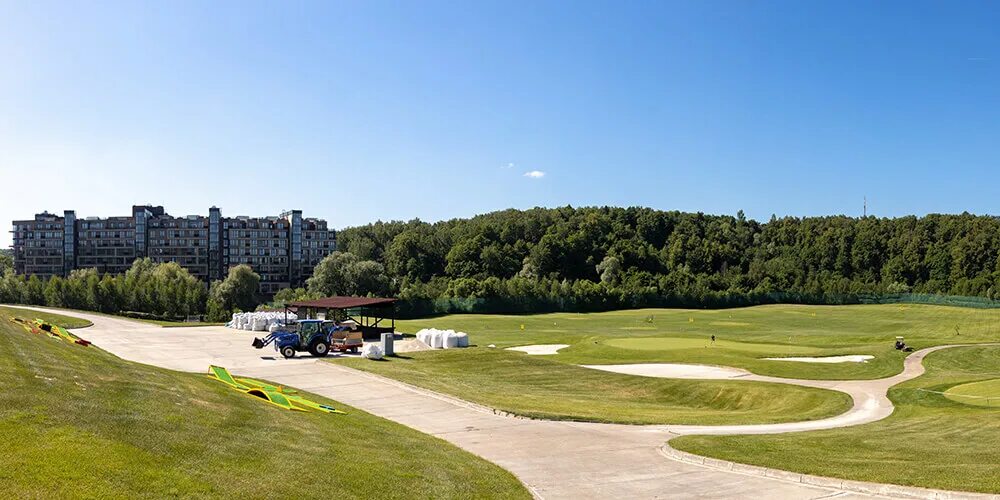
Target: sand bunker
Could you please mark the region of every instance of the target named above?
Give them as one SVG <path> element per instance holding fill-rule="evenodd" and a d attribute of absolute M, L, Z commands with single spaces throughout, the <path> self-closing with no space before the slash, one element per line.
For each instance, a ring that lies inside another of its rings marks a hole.
<path fill-rule="evenodd" d="M 587 368 L 618 373 L 650 377 L 665 378 L 696 379 L 732 379 L 752 375 L 748 371 L 736 368 L 718 366 L 691 364 L 657 363 L 648 363 L 646 364 L 599 365 L 579 365 Z"/>
<path fill-rule="evenodd" d="M 874 356 L 870 355 L 842 355 L 840 356 L 812 357 L 784 357 L 762 358 L 766 360 L 803 362 L 810 363 L 845 363 L 849 362 L 860 363 L 867 362 L 867 360 L 874 359 Z"/>
<path fill-rule="evenodd" d="M 523 352 L 532 355 L 552 355 L 557 354 L 559 350 L 570 346 L 566 344 L 545 344 L 543 345 L 535 345 L 523 346 L 507 348 L 507 350 L 511 350 Z"/>

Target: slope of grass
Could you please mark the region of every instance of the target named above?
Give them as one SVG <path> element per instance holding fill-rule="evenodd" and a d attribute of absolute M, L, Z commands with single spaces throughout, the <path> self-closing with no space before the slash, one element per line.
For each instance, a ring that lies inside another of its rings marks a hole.
<path fill-rule="evenodd" d="M 471 348 L 410 353 L 378 363 L 356 358 L 342 359 L 334 362 L 376 373 L 495 408 L 526 416 L 541 418 L 641 424 L 662 423 L 720 424 L 725 423 L 766 423 L 823 418 L 847 411 L 851 404 L 850 397 L 842 393 L 780 384 L 737 381 L 704 381 L 649 378 L 612 373 L 579 367 L 539 357 L 497 349 Z"/>
<path fill-rule="evenodd" d="M 872 424 L 827 431 L 767 436 L 687 436 L 671 440 L 671 446 L 693 453 L 744 463 L 833 477 L 927 487 L 1000 494 L 1000 413 L 1000 409 L 971 405 L 952 400 L 941 393 L 961 384 L 997 378 L 1000 374 L 1000 346 L 978 346 L 947 349 L 933 353 L 925 359 L 927 374 L 891 389 L 890 396 L 897 408 L 889 418 Z"/>
<path fill-rule="evenodd" d="M 50 323 L 66 328 L 82 328 L 92 326 L 92 322 L 82 319 L 62 315 L 4 306 L 0 306 L 0 316 L 11 317 L 16 317 L 28 320 L 41 319 Z"/>
<path fill-rule="evenodd" d="M 182 373 L 126 362 L 96 348 L 68 344 L 48 336 L 31 334 L 0 318 L 0 431 L 5 442 L 0 448 L 0 490 L 22 498 L 149 498 L 172 497 L 201 498 L 302 498 L 306 497 L 387 498 L 531 498 L 522 485 L 508 472 L 446 442 L 318 396 L 308 397 L 349 411 L 348 415 L 288 412 L 235 391 L 205 376 Z"/>
<path fill-rule="evenodd" d="M 571 345 L 550 359 L 572 364 L 604 364 L 654 362 L 687 362 L 741 367 L 762 375 L 814 379 L 869 379 L 890 376 L 901 371 L 904 354 L 893 349 L 894 336 L 904 336 L 908 344 L 916 348 L 953 343 L 986 342 L 1000 337 L 1000 311 L 926 305 L 805 306 L 796 305 L 771 305 L 737 309 L 713 310 L 646 309 L 584 314 L 566 313 L 531 315 L 455 315 L 397 322 L 399 331 L 413 333 L 423 327 L 450 328 L 470 333 L 473 343 L 480 345 L 496 344 L 499 348 L 518 345 L 559 343 Z M 865 363 L 817 364 L 765 360 L 761 358 L 788 356 L 827 356 L 868 353 L 876 358 Z M 713 347 L 708 340 L 715 334 L 718 340 Z"/>
<path fill-rule="evenodd" d="M 136 319 L 139 321 L 160 326 L 165 328 L 188 327 L 215 326 L 221 326 L 227 323 L 213 322 L 204 322 L 200 321 L 192 322 L 183 322 L 142 319 Z"/>
<path fill-rule="evenodd" d="M 109 318 L 124 319 L 157 325 L 165 328 L 180 327 L 219 326 L 226 324 L 218 322 L 197 322 L 169 321 L 135 318 L 95 311 L 87 311 L 47 306 L 37 306 L 62 311 L 69 315 L 78 312 L 109 317 Z M 77 328 L 92 325 L 89 321 L 62 315 L 51 314 L 50 316 L 68 318 L 75 326 L 69 326 L 66 328 Z M 41 314 L 48 314 L 21 310 L 21 312 L 18 316 L 30 315 L 34 314 L 33 318 L 38 317 L 45 319 Z M 20 308 L 14 307 L 0 306 L 9 316 Z"/>

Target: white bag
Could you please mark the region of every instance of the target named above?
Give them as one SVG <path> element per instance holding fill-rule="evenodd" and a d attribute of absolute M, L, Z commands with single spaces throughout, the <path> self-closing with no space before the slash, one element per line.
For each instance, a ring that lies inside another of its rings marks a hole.
<path fill-rule="evenodd" d="M 361 357 L 366 359 L 379 360 L 383 358 L 383 353 L 381 347 L 377 344 L 373 343 L 369 343 L 364 345 L 362 349 Z"/>

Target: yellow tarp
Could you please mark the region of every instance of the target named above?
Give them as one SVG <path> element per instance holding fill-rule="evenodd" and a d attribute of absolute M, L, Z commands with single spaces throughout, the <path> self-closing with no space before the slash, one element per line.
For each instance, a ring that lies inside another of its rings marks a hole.
<path fill-rule="evenodd" d="M 213 365 L 209 367 L 209 377 L 220 381 L 239 391 L 264 400 L 279 407 L 290 410 L 307 412 L 313 410 L 329 413 L 345 414 L 346 413 L 329 406 L 320 404 L 294 394 L 295 390 L 288 390 L 281 387 L 246 378 L 234 378 L 226 368 Z"/>

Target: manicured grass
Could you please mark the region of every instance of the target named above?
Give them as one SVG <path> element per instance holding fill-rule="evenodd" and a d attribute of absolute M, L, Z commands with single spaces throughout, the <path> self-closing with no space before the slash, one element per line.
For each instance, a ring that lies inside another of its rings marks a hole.
<path fill-rule="evenodd" d="M 335 362 L 383 375 L 498 409 L 529 417 L 640 424 L 665 423 L 715 424 L 730 423 L 766 423 L 823 418 L 847 411 L 851 404 L 850 397 L 842 393 L 780 384 L 738 381 L 708 381 L 663 379 L 617 374 L 579 367 L 535 356 L 498 349 L 472 348 L 408 353 L 379 363 L 357 358 L 343 359 Z"/>
<path fill-rule="evenodd" d="M 947 398 L 960 403 L 978 406 L 993 407 L 1000 407 L 1000 379 L 993 379 L 984 381 L 968 383 L 954 386 L 943 393 Z"/>
<path fill-rule="evenodd" d="M 774 305 L 738 309 L 710 310 L 647 309 L 585 314 L 562 313 L 533 315 L 455 315 L 397 322 L 398 330 L 413 333 L 423 327 L 450 328 L 470 333 L 472 342 L 481 346 L 492 344 L 502 347 L 533 344 L 571 344 L 550 359 L 571 364 L 607 364 L 653 362 L 700 363 L 744 368 L 758 374 L 794 378 L 823 379 L 868 379 L 886 377 L 900 372 L 905 354 L 893 349 L 894 336 L 903 335 L 907 343 L 917 349 L 940 344 L 986 342 L 1000 338 L 1000 310 L 975 309 L 926 305 L 805 306 L 793 305 Z M 810 356 L 829 356 L 868 353 L 876 358 L 864 363 L 820 364 L 765 360 L 761 358 L 799 355 Z M 710 335 L 717 335 L 716 345 L 710 346 Z"/>
<path fill-rule="evenodd" d="M 775 355 L 802 356 L 821 355 L 826 351 L 822 349 L 779 344 L 770 344 L 721 340 L 712 341 L 708 338 L 699 337 L 695 338 L 647 337 L 645 338 L 632 338 L 612 339 L 603 341 L 602 345 L 630 350 L 653 351 L 663 351 L 687 349 L 725 349 L 756 353 L 761 353 L 771 356 Z"/>
<path fill-rule="evenodd" d="M 0 448 L 0 490 L 19 498 L 306 498 L 319 497 L 364 498 L 531 498 L 527 491 L 511 474 L 492 464 L 439 439 L 315 395 L 311 399 L 347 410 L 349 415 L 291 412 L 271 406 L 201 375 L 181 373 L 124 361 L 96 348 L 75 345 L 30 333 L 0 318 L 0 431 L 5 442 Z"/>
<path fill-rule="evenodd" d="M 16 317 L 28 320 L 41 319 L 50 323 L 66 328 L 82 328 L 92 326 L 90 321 L 74 317 L 23 309 L 12 307 L 0 306 L 0 316 L 12 317 Z"/>
<path fill-rule="evenodd" d="M 1000 475 L 996 472 L 1000 459 L 1000 409 L 976 406 L 953 400 L 940 393 L 964 384 L 991 379 L 990 392 L 998 388 L 993 382 L 1000 374 L 1000 346 L 975 346 L 949 349 L 933 353 L 925 359 L 927 374 L 891 389 L 889 394 L 897 408 L 889 418 L 875 423 L 835 430 L 766 436 L 686 436 L 670 441 L 672 446 L 692 453 L 745 463 L 825 476 L 946 489 L 1000 493 Z"/>

